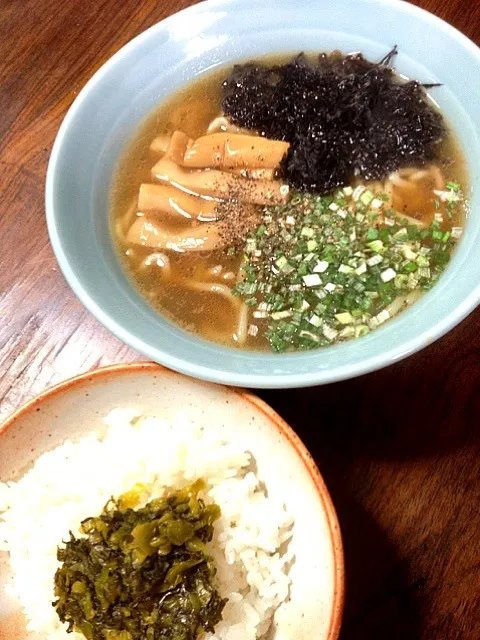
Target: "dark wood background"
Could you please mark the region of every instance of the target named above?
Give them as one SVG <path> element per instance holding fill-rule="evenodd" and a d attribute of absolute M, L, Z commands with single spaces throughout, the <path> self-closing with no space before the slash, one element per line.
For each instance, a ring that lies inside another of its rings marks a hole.
<path fill-rule="evenodd" d="M 404 362 L 358 379 L 310 390 L 272 391 L 260 393 L 297 430 L 314 455 L 330 489 L 343 531 L 346 557 L 347 593 L 342 639 L 480 640 L 480 312 L 476 312 L 440 341 Z M 64 281 L 50 249 L 44 217 L 44 183 L 48 157 L 58 126 L 78 91 L 103 62 L 131 38 L 162 18 L 192 3 L 186 0 L 0 0 L 0 419 L 48 385 L 89 369 L 114 362 L 138 360 L 140 356 L 113 337 L 84 310 Z M 473 40 L 480 43 L 480 4 L 478 0 L 418 0 L 418 4 L 454 24 Z"/>

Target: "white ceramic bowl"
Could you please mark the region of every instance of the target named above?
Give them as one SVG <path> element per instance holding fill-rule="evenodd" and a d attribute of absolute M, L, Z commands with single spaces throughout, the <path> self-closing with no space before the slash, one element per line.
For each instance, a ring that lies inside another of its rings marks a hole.
<path fill-rule="evenodd" d="M 256 397 L 246 392 L 199 382 L 170 371 L 150 362 L 110 367 L 76 377 L 48 390 L 22 408 L 0 427 L 0 481 L 18 479 L 39 455 L 59 445 L 67 438 L 77 439 L 94 430 L 100 432 L 105 428 L 101 419 L 115 407 L 131 408 L 166 419 L 173 418 L 180 408 L 189 417 L 229 441 L 241 441 L 255 457 L 258 475 L 264 482 L 270 494 L 281 496 L 295 521 L 291 547 L 296 557 L 290 572 L 292 583 L 290 600 L 277 611 L 275 632 L 270 640 L 334 640 L 338 637 L 343 606 L 344 578 L 342 543 L 336 515 L 327 490 L 315 464 L 296 434 L 272 409 Z M 3 595 L 10 576 L 7 553 L 0 553 L 0 639 L 5 640 L 45 640 L 26 633 L 24 620 L 17 603 Z"/>
<path fill-rule="evenodd" d="M 472 42 L 446 23 L 419 8 L 397 0 L 271 0 L 262 4 L 255 0 L 212 0 L 196 5 L 157 24 L 126 45 L 99 70 L 78 97 L 61 126 L 51 157 L 46 184 L 46 203 L 48 227 L 54 251 L 67 280 L 87 308 L 120 339 L 150 358 L 187 374 L 212 381 L 254 387 L 288 387 L 312 385 L 344 379 L 388 365 L 424 347 L 453 327 L 478 304 L 480 297 L 480 190 L 479 186 L 480 166 L 480 51 Z M 470 175 L 472 212 L 459 248 L 437 286 L 409 310 L 364 338 L 317 351 L 293 354 L 262 354 L 228 349 L 196 338 L 164 319 L 146 303 L 124 275 L 114 251 L 108 224 L 108 190 L 119 154 L 141 120 L 171 92 L 216 67 L 269 53 L 330 50 L 361 51 L 370 59 L 381 59 L 396 43 L 400 51 L 395 63 L 400 72 L 425 82 L 440 82 L 443 86 L 435 90 L 435 98 L 453 126 L 466 155 Z"/>

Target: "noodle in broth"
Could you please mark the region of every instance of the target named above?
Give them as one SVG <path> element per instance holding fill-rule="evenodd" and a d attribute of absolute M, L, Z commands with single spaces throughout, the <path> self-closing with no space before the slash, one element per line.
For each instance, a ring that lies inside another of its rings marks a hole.
<path fill-rule="evenodd" d="M 187 140 L 197 140 L 210 134 L 231 133 L 238 136 L 253 133 L 235 125 L 222 114 L 222 84 L 226 71 L 222 70 L 199 80 L 176 94 L 164 103 L 143 123 L 120 161 L 112 191 L 112 228 L 117 250 L 125 270 L 133 282 L 153 306 L 169 319 L 201 337 L 221 344 L 256 350 L 271 350 L 272 342 L 266 337 L 271 315 L 264 317 L 260 303 L 255 316 L 245 296 L 234 295 L 235 286 L 245 278 L 243 251 L 229 251 L 228 242 L 235 243 L 225 229 L 219 231 L 218 197 L 235 200 L 235 187 L 229 184 L 222 192 L 220 182 L 226 172 L 221 165 L 221 175 L 214 166 L 204 172 L 200 169 L 182 169 L 165 157 L 174 134 L 181 131 Z M 418 167 L 401 167 L 383 180 L 367 182 L 357 179 L 351 189 L 361 186 L 374 194 L 384 194 L 384 207 L 395 209 L 411 224 L 423 228 L 442 217 L 442 230 L 461 227 L 466 208 L 457 207 L 450 218 L 439 215 L 439 202 L 447 192 L 445 186 L 454 180 L 466 185 L 465 161 L 453 136 L 450 132 L 437 152 L 441 161 Z M 246 216 L 250 232 L 259 222 L 258 213 L 271 195 L 264 190 L 274 183 L 280 207 L 283 197 L 275 163 L 272 167 L 229 167 L 228 172 L 236 181 L 243 180 L 256 184 L 247 196 L 252 202 L 246 215 L 244 202 L 239 215 Z M 386 308 L 391 317 L 420 297 L 420 290 L 397 296 Z M 155 177 L 168 172 L 170 183 L 183 189 L 174 193 L 154 186 L 152 180 L 152 166 Z M 206 172 L 209 179 L 213 176 L 210 187 L 202 185 L 204 199 L 199 206 L 192 183 L 202 179 Z M 166 203 L 160 217 L 153 207 L 162 197 Z M 146 220 L 153 220 L 149 234 Z M 139 190 L 143 208 L 139 209 Z"/>

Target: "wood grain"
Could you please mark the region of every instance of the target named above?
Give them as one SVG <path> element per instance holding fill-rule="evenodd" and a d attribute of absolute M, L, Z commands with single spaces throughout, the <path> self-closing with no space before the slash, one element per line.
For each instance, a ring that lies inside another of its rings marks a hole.
<path fill-rule="evenodd" d="M 428 640 L 478 640 L 480 636 L 480 433 L 478 426 L 480 410 L 480 312 L 475 312 L 450 334 L 416 356 L 380 372 L 350 381 L 313 389 L 260 394 L 290 422 L 310 448 L 331 491 L 343 528 L 347 565 L 347 599 L 342 639 L 347 640 L 377 639 Z M 139 356 L 108 333 L 81 306 L 63 280 L 49 246 L 44 217 L 44 180 L 49 153 L 59 124 L 79 89 L 101 64 L 132 37 L 169 14 L 192 4 L 186 0 L 76 0 L 1 0 L 0 11 L 0 253 L 0 419 L 48 385 L 85 370 L 113 362 L 137 360 Z M 477 0 L 420 0 L 416 3 L 452 23 L 479 44 L 480 40 L 480 5 Z"/>

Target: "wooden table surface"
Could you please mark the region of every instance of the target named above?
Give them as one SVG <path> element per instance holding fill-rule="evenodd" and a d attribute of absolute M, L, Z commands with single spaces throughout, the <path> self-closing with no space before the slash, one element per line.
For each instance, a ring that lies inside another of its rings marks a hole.
<path fill-rule="evenodd" d="M 291 423 L 311 450 L 330 489 L 343 530 L 347 573 L 347 594 L 342 639 L 478 640 L 480 636 L 480 314 L 478 310 L 440 341 L 407 360 L 376 373 L 342 383 L 307 390 L 269 391 L 260 394 Z M 103 62 L 135 35 L 170 14 L 192 3 L 184 0 L 0 0 L 0 419 L 5 417 L 26 400 L 50 385 L 80 372 L 114 362 L 139 360 L 140 356 L 113 337 L 82 307 L 63 279 L 49 245 L 44 214 L 44 184 L 48 157 L 60 122 L 81 87 Z M 418 0 L 419 4 L 455 25 L 478 44 L 480 40 L 480 4 L 478 0 Z"/>

